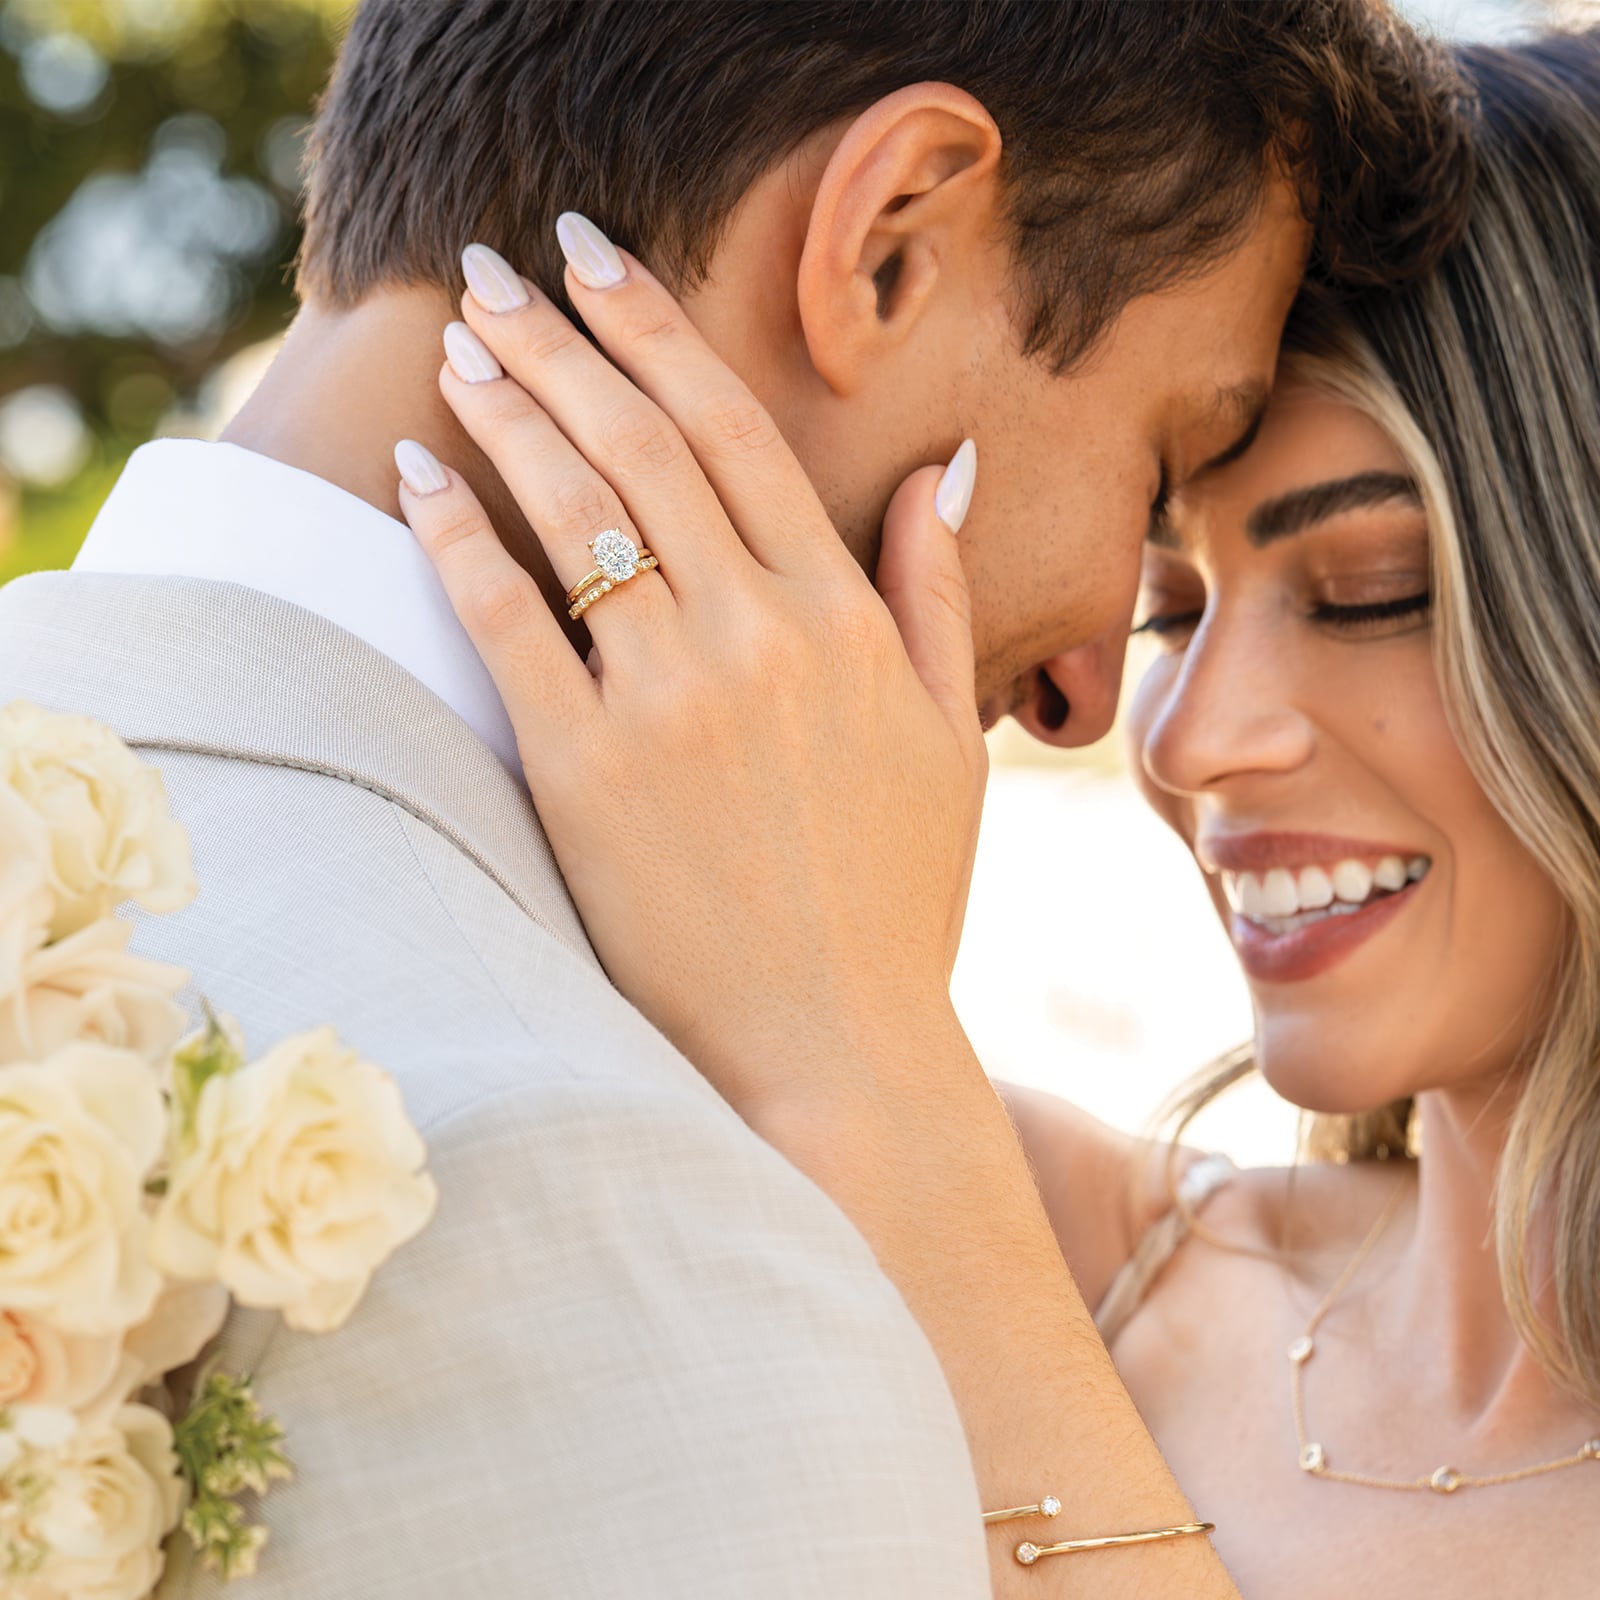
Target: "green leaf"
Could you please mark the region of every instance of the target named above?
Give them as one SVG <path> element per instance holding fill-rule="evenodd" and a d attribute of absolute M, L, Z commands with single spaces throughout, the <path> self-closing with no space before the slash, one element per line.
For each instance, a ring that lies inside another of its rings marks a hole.
<path fill-rule="evenodd" d="M 265 1526 L 251 1523 L 234 1497 L 248 1491 L 264 1496 L 274 1480 L 292 1477 L 292 1465 L 281 1447 L 284 1433 L 276 1420 L 261 1411 L 252 1391 L 250 1378 L 214 1372 L 205 1379 L 185 1416 L 175 1425 L 175 1448 L 193 1497 L 181 1523 L 204 1564 L 226 1580 L 250 1574 L 267 1533 Z"/>
<path fill-rule="evenodd" d="M 180 1147 L 193 1137 L 195 1118 L 202 1091 L 211 1078 L 237 1071 L 244 1063 L 244 1054 L 240 1043 L 215 1014 L 208 1002 L 202 1001 L 206 1022 L 205 1028 L 180 1047 L 173 1056 L 173 1094 L 176 1113 L 175 1131 Z"/>

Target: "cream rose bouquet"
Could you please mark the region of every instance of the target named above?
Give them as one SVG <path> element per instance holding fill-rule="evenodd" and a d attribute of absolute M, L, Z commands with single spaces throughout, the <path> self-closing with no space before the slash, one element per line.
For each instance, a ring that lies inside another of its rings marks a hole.
<path fill-rule="evenodd" d="M 131 923 L 114 913 L 129 902 L 155 914 L 181 910 L 197 892 L 186 833 L 170 814 L 160 777 L 102 725 L 18 703 L 0 710 L 0 1594 L 11 1600 L 142 1600 L 158 1584 L 169 1538 L 188 1538 L 205 1562 L 230 1578 L 252 1572 L 267 1529 L 249 1521 L 238 1497 L 290 1474 L 281 1428 L 259 1409 L 248 1377 L 194 1366 L 234 1304 L 278 1310 L 288 1327 L 322 1334 L 339 1328 L 388 1254 L 425 1227 L 437 1201 L 423 1149 L 392 1080 L 323 1028 L 288 1039 L 251 1061 L 235 1026 L 209 1013 L 197 1032 L 175 999 L 189 975 L 130 953 Z"/>

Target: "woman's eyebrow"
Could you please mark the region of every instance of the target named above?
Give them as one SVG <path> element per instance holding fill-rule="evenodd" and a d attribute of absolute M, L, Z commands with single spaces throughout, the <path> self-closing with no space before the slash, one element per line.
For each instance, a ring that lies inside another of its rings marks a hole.
<path fill-rule="evenodd" d="M 1257 506 L 1247 518 L 1246 533 L 1251 543 L 1259 548 L 1277 539 L 1293 535 L 1318 522 L 1345 511 L 1399 500 L 1421 508 L 1421 497 L 1414 479 L 1402 473 L 1372 471 L 1295 490 Z"/>

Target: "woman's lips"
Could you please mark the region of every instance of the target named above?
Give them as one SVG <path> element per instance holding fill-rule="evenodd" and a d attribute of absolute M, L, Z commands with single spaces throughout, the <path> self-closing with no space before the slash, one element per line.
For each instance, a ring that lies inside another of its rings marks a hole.
<path fill-rule="evenodd" d="M 1262 982 L 1289 983 L 1305 981 L 1328 972 L 1396 918 L 1424 886 L 1426 879 L 1408 884 L 1404 889 L 1372 900 L 1351 912 L 1327 917 L 1290 932 L 1277 934 L 1235 911 L 1231 920 L 1232 940 L 1247 975 Z"/>

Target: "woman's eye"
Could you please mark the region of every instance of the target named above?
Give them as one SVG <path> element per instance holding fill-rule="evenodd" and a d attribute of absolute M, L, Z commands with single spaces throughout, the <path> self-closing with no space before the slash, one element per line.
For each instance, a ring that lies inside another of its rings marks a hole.
<path fill-rule="evenodd" d="M 1431 608 L 1431 594 L 1425 591 L 1391 600 L 1356 604 L 1318 603 L 1310 612 L 1311 622 L 1356 636 L 1394 631 L 1392 625 L 1406 620 L 1425 616 Z M 1174 609 L 1153 613 L 1131 630 L 1131 637 L 1154 636 L 1170 648 L 1182 647 L 1205 617 L 1202 609 Z"/>
<path fill-rule="evenodd" d="M 1131 630 L 1131 637 L 1150 635 L 1158 638 L 1165 642 L 1177 642 L 1188 636 L 1200 623 L 1204 614 L 1200 609 L 1153 614 Z"/>
<path fill-rule="evenodd" d="M 1431 593 L 1423 591 L 1415 594 L 1385 601 L 1350 605 L 1320 604 L 1313 609 L 1311 620 L 1337 629 L 1354 633 L 1379 631 L 1387 624 L 1424 615 L 1431 610 Z"/>

